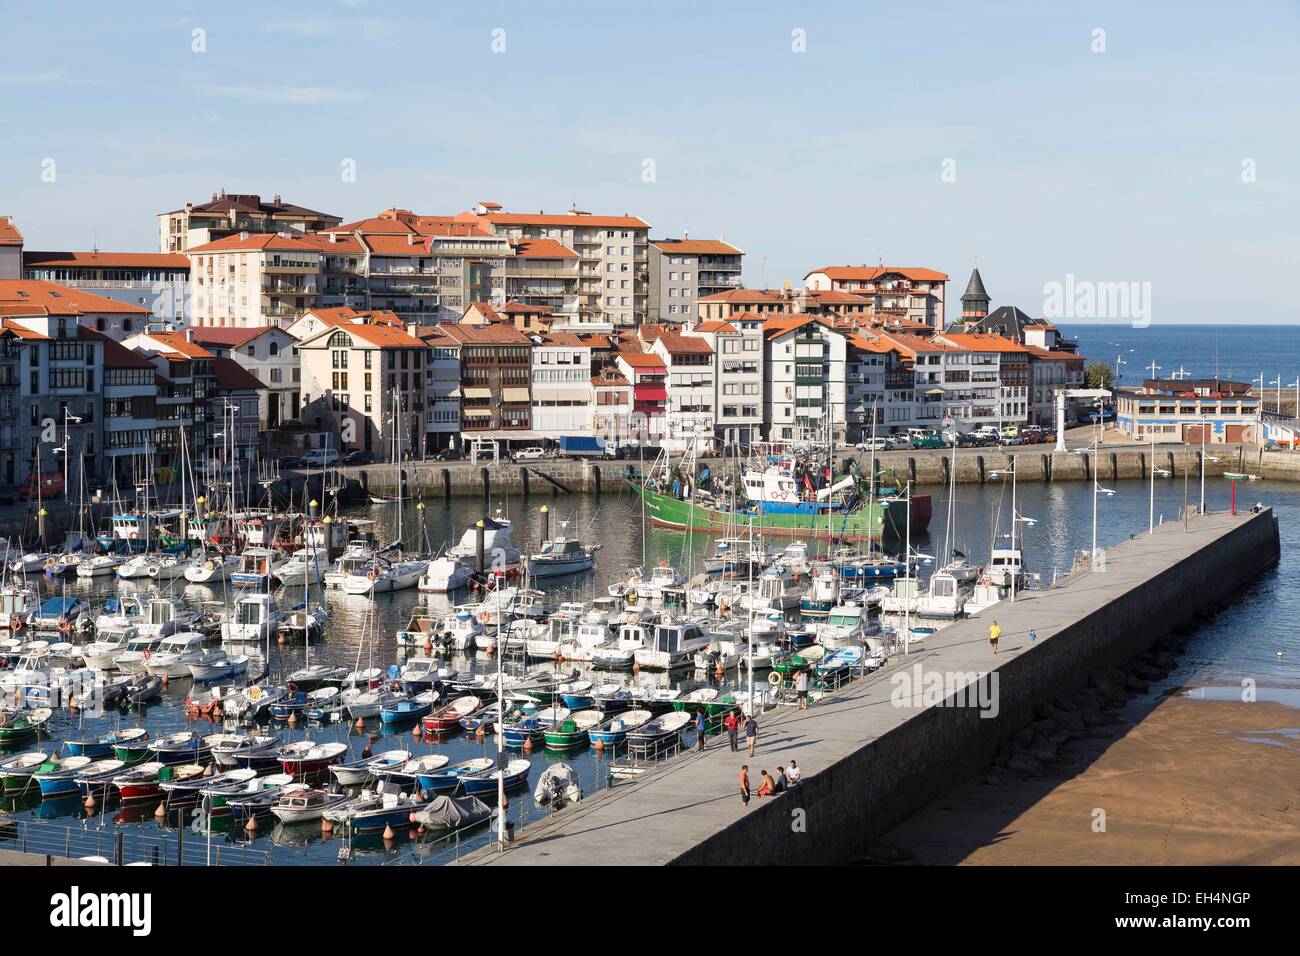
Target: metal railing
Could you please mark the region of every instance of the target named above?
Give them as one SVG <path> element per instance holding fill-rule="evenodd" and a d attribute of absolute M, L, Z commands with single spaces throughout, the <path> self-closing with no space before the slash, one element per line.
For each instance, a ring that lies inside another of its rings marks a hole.
<path fill-rule="evenodd" d="M 113 865 L 146 864 L 160 866 L 192 865 L 235 866 L 266 866 L 271 862 L 268 850 L 230 844 L 214 836 L 213 841 L 186 836 L 187 830 L 180 830 L 174 835 L 144 833 L 121 829 L 67 826 L 36 820 L 5 820 L 0 823 L 0 848 L 64 859 L 99 859 Z"/>

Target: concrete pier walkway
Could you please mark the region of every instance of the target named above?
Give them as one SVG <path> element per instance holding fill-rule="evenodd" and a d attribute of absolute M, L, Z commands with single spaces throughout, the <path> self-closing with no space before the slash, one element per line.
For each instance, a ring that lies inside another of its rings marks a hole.
<path fill-rule="evenodd" d="M 504 853 L 490 846 L 461 859 L 460 865 L 589 865 L 695 863 L 753 864 L 835 862 L 849 859 L 880 833 L 987 764 L 1003 741 L 1033 720 L 1035 707 L 1080 683 L 1090 670 L 1126 662 L 1175 628 L 1189 626 L 1197 613 L 1232 598 L 1247 582 L 1277 562 L 1279 535 L 1272 510 L 1251 514 L 1215 513 L 1161 526 L 1152 536 L 1139 535 L 1107 551 L 1105 572 L 1078 571 L 1055 587 L 1023 593 L 976 618 L 954 624 L 918 643 L 877 672 L 818 702 L 805 713 L 783 707 L 761 718 L 757 755 L 731 754 L 725 736 L 713 737 L 705 754 L 684 754 L 632 782 L 620 783 L 525 829 Z M 773 773 L 794 758 L 803 772 L 803 785 L 790 793 L 742 805 L 736 778 L 746 762 L 755 791 L 763 768 Z M 932 700 L 895 700 L 901 689 L 932 673 L 950 682 L 937 707 Z M 976 706 L 953 706 L 953 694 L 985 671 L 984 686 L 994 692 L 982 717 Z M 995 618 L 1003 630 L 998 654 L 991 652 L 986 630 Z"/>

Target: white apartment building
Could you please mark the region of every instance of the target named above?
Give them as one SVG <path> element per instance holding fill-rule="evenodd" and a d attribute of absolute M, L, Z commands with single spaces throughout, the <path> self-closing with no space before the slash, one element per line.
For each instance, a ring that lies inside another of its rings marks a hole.
<path fill-rule="evenodd" d="M 258 417 L 262 429 L 278 429 L 285 421 L 299 421 L 301 412 L 301 370 L 296 339 L 286 330 L 277 326 L 218 328 L 196 326 L 191 330 L 194 341 L 218 357 L 230 358 L 254 376 L 265 390 L 259 393 Z"/>
<path fill-rule="evenodd" d="M 945 328 L 945 292 L 948 275 L 935 270 L 916 267 L 868 266 L 846 266 L 824 266 L 809 272 L 803 280 L 808 290 L 831 290 L 849 293 L 871 300 L 874 314 L 889 322 L 920 323 L 940 331 Z"/>
<path fill-rule="evenodd" d="M 595 395 L 592 383 L 591 346 L 570 332 L 536 339 L 531 351 L 532 369 L 531 403 L 532 429 L 539 437 L 557 441 L 564 436 L 591 436 L 594 432 Z"/>
<path fill-rule="evenodd" d="M 763 319 L 757 313 L 733 313 L 728 321 L 714 320 L 691 323 L 683 327 L 683 336 L 703 338 L 714 352 L 715 386 L 715 433 L 724 446 L 738 443 L 748 444 L 762 439 L 764 379 L 763 366 L 764 350 Z"/>
<path fill-rule="evenodd" d="M 787 314 L 779 317 L 769 317 L 763 325 L 766 338 L 766 353 L 764 362 L 767 436 L 770 441 L 826 441 L 828 423 L 836 443 L 844 443 L 849 430 L 846 417 L 848 343 L 846 330 L 831 327 L 826 321 L 812 316 Z"/>
<path fill-rule="evenodd" d="M 715 355 L 707 342 L 697 337 L 689 337 L 654 326 L 642 326 L 643 341 L 648 341 L 648 351 L 663 361 L 667 371 L 663 447 L 671 451 L 693 450 L 701 454 L 714 448 L 716 412 L 715 397 Z"/>
<path fill-rule="evenodd" d="M 244 233 L 189 249 L 193 296 L 192 325 L 213 327 L 288 326 L 317 304 L 322 254 L 318 247 L 301 239 L 285 235 Z"/>
<path fill-rule="evenodd" d="M 697 315 L 697 302 L 700 298 L 740 288 L 743 251 L 722 240 L 695 240 L 683 239 L 653 240 L 649 246 L 649 312 L 651 321 L 681 322 Z"/>
<path fill-rule="evenodd" d="M 24 278 L 50 282 L 87 292 L 148 311 L 150 320 L 169 328 L 183 328 L 189 323 L 189 259 L 179 254 L 140 253 L 24 251 L 22 257 Z M 125 329 L 115 338 L 119 339 L 133 330 Z M 112 334 L 112 329 L 104 328 L 105 333 Z"/>
<path fill-rule="evenodd" d="M 429 350 L 426 360 L 427 399 L 425 420 L 426 450 L 433 452 L 460 447 L 461 343 L 447 334 L 437 325 L 429 326 L 411 326 L 410 332 L 425 342 Z"/>

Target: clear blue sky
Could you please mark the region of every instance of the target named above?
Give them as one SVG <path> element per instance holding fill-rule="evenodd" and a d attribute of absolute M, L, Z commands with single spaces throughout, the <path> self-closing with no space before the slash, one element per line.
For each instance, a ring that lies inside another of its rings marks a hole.
<path fill-rule="evenodd" d="M 1042 312 L 1044 283 L 1066 279 L 1151 282 L 1155 322 L 1296 321 L 1300 134 L 1292 104 L 1300 82 L 1300 14 L 1291 3 L 957 3 L 567 2 L 450 4 L 317 0 L 238 9 L 193 3 L 5 5 L 6 57 L 0 68 L 0 213 L 14 214 L 33 248 L 156 249 L 156 212 L 207 199 L 216 188 L 272 195 L 354 219 L 394 204 L 424 212 L 456 212 L 487 198 L 516 210 L 567 210 L 638 214 L 653 224 L 653 236 L 725 236 L 747 251 L 746 284 L 795 282 L 816 265 L 853 262 L 923 265 L 949 272 L 954 300 L 977 263 L 995 303 Z M 341 182 L 340 163 L 356 160 L 357 182 Z M 191 52 L 194 28 L 205 29 L 207 53 Z M 806 31 L 806 53 L 791 52 L 794 29 Z M 55 183 L 40 180 L 46 158 L 57 161 Z M 656 182 L 641 182 L 645 158 L 655 160 Z M 1256 162 L 1256 182 L 1241 182 L 1245 159 Z M 505 30 L 505 53 L 491 50 L 495 28 Z M 1096 28 L 1105 29 L 1105 53 L 1092 52 Z M 946 159 L 955 160 L 956 182 L 941 181 Z"/>

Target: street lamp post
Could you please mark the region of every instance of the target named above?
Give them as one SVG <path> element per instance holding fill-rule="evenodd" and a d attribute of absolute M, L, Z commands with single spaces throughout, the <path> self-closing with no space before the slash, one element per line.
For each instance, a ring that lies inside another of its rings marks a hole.
<path fill-rule="evenodd" d="M 1150 481 L 1149 522 L 1149 534 L 1154 533 L 1154 497 L 1155 479 L 1158 473 L 1161 477 L 1168 477 L 1170 472 L 1155 467 L 1155 442 L 1153 437 L 1151 444 L 1151 449 L 1150 470 L 1151 474 Z"/>
<path fill-rule="evenodd" d="M 72 497 L 69 487 L 69 461 L 70 455 L 69 424 L 70 420 L 79 424 L 83 421 L 79 416 L 72 415 L 66 405 L 63 409 L 64 421 L 64 440 L 63 444 L 64 476 L 63 484 L 65 497 L 65 501 L 70 501 Z"/>

